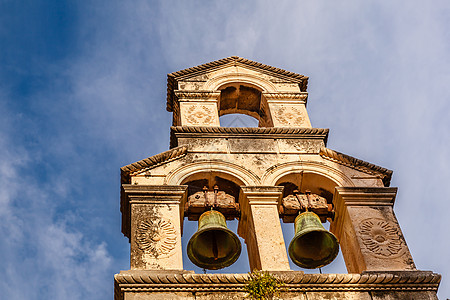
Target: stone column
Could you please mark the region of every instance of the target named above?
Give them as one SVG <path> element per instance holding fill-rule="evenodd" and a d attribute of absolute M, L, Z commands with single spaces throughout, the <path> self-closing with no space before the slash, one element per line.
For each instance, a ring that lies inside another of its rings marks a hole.
<path fill-rule="evenodd" d="M 252 270 L 283 271 L 290 270 L 287 255 L 286 249 L 282 233 L 278 209 L 282 195 L 283 187 L 273 186 L 243 186 L 241 189 L 240 201 L 241 209 L 241 217 L 238 228 L 238 234 L 245 239 L 249 258 L 250 268 Z"/>
<path fill-rule="evenodd" d="M 130 215 L 129 214 L 130 242 L 131 246 L 130 257 L 131 270 L 183 270 L 182 257 L 181 234 L 181 227 L 183 220 L 183 203 L 185 202 L 187 194 L 187 186 L 170 186 L 166 185 L 156 186 L 122 184 L 123 190 L 127 197 Z"/>
<path fill-rule="evenodd" d="M 330 229 L 339 239 L 342 253 L 349 273 L 360 273 L 364 271 L 372 271 L 415 270 L 415 266 L 393 210 L 393 206 L 396 194 L 398 188 L 370 187 L 336 187 L 333 201 L 335 205 L 336 219 L 332 222 Z"/>

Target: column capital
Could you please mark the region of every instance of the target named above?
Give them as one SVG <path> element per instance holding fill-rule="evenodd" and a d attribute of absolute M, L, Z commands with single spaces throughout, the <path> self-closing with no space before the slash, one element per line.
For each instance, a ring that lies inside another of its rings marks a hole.
<path fill-rule="evenodd" d="M 281 200 L 283 192 L 284 187 L 280 186 L 241 186 L 241 190 L 242 196 L 246 197 L 249 205 L 255 204 L 262 205 L 266 204 L 270 205 L 275 204 L 279 204 Z"/>
<path fill-rule="evenodd" d="M 397 191 L 397 187 L 336 187 L 334 197 L 334 201 L 335 205 L 342 202 L 347 206 L 393 206 L 394 204 Z"/>
<path fill-rule="evenodd" d="M 183 198 L 187 196 L 187 190 L 188 186 L 184 185 L 142 185 L 122 184 L 122 189 L 125 194 L 128 203 L 137 203 L 135 202 L 150 204 L 163 204 L 172 203 L 177 204 L 181 202 Z"/>

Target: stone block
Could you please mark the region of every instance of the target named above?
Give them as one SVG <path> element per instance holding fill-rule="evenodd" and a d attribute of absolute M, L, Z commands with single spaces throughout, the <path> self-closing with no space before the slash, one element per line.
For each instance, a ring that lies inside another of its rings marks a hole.
<path fill-rule="evenodd" d="M 315 139 L 277 139 L 279 149 L 280 153 L 286 154 L 297 153 L 301 153 L 314 154 L 319 153 L 321 147 L 325 146 L 323 140 Z"/>
<path fill-rule="evenodd" d="M 264 139 L 238 138 L 229 139 L 230 152 L 233 153 L 277 153 L 277 148 L 274 139 Z"/>

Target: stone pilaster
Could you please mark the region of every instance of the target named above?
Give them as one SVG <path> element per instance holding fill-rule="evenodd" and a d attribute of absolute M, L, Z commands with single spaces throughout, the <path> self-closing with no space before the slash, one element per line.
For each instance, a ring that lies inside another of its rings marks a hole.
<path fill-rule="evenodd" d="M 260 270 L 275 271 L 281 271 L 290 270 L 287 255 L 286 249 L 282 233 L 278 209 L 282 195 L 283 187 L 271 186 L 243 186 L 241 189 L 240 201 L 241 209 L 241 218 L 238 229 L 238 234 L 245 239 L 249 258 L 250 268 L 252 270 L 256 269 Z"/>
<path fill-rule="evenodd" d="M 183 270 L 182 257 L 181 234 L 181 227 L 183 219 L 183 203 L 185 202 L 187 186 L 170 186 L 166 185 L 156 186 L 123 184 L 123 190 L 127 198 L 130 213 L 127 221 L 130 225 L 131 261 L 131 269 L 144 270 Z"/>
<path fill-rule="evenodd" d="M 393 210 L 393 206 L 396 194 L 398 188 L 336 187 L 334 198 L 336 217 L 329 229 L 338 237 L 346 264 L 349 273 L 359 273 L 363 271 L 415 270 L 415 266 Z"/>
<path fill-rule="evenodd" d="M 293 128 L 297 127 L 306 128 L 311 128 L 311 124 L 306 109 L 307 92 L 299 92 L 295 93 L 291 92 L 282 92 L 272 93 L 264 92 L 262 96 L 266 99 L 271 116 L 272 122 L 274 127 L 288 127 Z"/>

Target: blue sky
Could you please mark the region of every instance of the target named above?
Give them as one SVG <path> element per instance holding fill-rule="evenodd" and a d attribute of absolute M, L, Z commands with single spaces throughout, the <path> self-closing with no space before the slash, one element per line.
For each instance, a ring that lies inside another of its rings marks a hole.
<path fill-rule="evenodd" d="M 331 128 L 328 147 L 394 170 L 392 185 L 399 187 L 395 211 L 417 266 L 422 270 L 432 270 L 443 275 L 439 296 L 450 299 L 449 217 L 450 205 L 449 195 L 444 188 L 450 183 L 450 101 L 450 1 L 245 1 L 78 1 L 0 0 L 0 236 L 0 268 L 4 275 L 0 283 L 2 295 L 9 299 L 111 299 L 113 291 L 113 274 L 129 268 L 129 244 L 120 231 L 119 190 L 119 167 L 168 149 L 171 114 L 165 111 L 166 74 L 175 71 L 225 57 L 235 55 L 310 76 L 308 111 L 313 127 Z M 249 271 L 244 261 L 241 272 Z"/>

